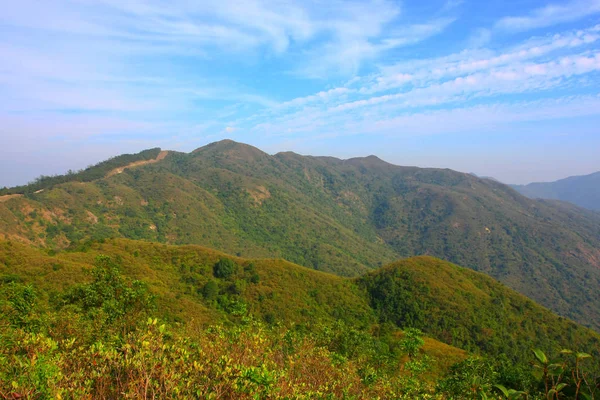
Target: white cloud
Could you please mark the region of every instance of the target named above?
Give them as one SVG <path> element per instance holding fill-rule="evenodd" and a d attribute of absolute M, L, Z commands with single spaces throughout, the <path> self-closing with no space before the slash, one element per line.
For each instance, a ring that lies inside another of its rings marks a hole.
<path fill-rule="evenodd" d="M 498 29 L 508 31 L 522 31 L 550 26 L 552 25 L 574 21 L 593 14 L 600 12 L 600 0 L 573 0 L 569 2 L 552 4 L 537 9 L 525 16 L 513 16 L 503 18 L 497 22 L 496 27 Z"/>
<path fill-rule="evenodd" d="M 379 136 L 410 136 L 458 133 L 483 132 L 491 128 L 507 127 L 523 122 L 546 121 L 565 118 L 574 118 L 590 116 L 600 116 L 600 95 L 592 96 L 577 96 L 526 102 L 500 103 L 472 106 L 458 106 L 453 108 L 424 110 L 406 110 L 400 115 L 392 116 L 380 110 L 361 113 L 340 113 L 331 115 L 316 111 L 311 114 L 303 114 L 277 121 L 273 121 L 255 127 L 255 131 L 262 135 L 300 137 L 307 139 L 328 138 L 368 134 Z"/>
<path fill-rule="evenodd" d="M 296 107 L 305 106 L 312 103 L 329 103 L 334 99 L 342 97 L 348 94 L 353 92 L 353 90 L 345 87 L 340 87 L 332 89 L 326 91 L 322 91 L 315 94 L 303 97 L 299 97 L 279 104 L 274 108 L 279 109 L 283 109 Z"/>
<path fill-rule="evenodd" d="M 395 76 L 411 76 L 411 81 L 425 84 L 441 80 L 496 68 L 504 67 L 550 55 L 555 52 L 560 51 L 570 50 L 591 45 L 600 40 L 600 24 L 590 28 L 556 34 L 527 40 L 523 44 L 511 47 L 500 52 L 483 49 L 472 49 L 442 57 L 428 59 L 412 60 L 381 68 L 381 73 L 361 90 L 365 92 L 374 92 L 394 89 L 405 85 L 407 81 L 394 79 Z"/>
<path fill-rule="evenodd" d="M 109 112 L 140 112 L 154 110 L 163 114 L 175 110 L 182 112 L 196 108 L 198 100 L 237 102 L 268 108 L 277 105 L 269 97 L 250 90 L 230 79 L 200 78 L 192 71 L 175 69 L 187 64 L 209 65 L 212 61 L 230 57 L 235 62 L 251 64 L 254 57 L 283 57 L 283 53 L 302 61 L 298 72 L 305 76 L 347 75 L 356 72 L 365 61 L 375 59 L 384 51 L 404 44 L 415 43 L 442 31 L 452 21 L 441 18 L 429 23 L 415 25 L 393 32 L 387 26 L 400 16 L 400 6 L 392 0 L 343 1 L 337 0 L 324 3 L 318 0 L 310 0 L 306 2 L 251 0 L 241 2 L 232 0 L 190 2 L 186 0 L 167 2 L 160 0 L 79 0 L 40 2 L 33 0 L 23 0 L 5 5 L 0 16 L 0 22 L 11 34 L 0 41 L 0 50 L 3 60 L 0 70 L 0 111 L 71 110 Z M 322 92 L 306 99 L 289 102 L 282 107 L 300 106 L 302 102 L 329 102 Z M 335 89 L 328 96 L 342 96 L 342 91 Z"/>
<path fill-rule="evenodd" d="M 425 23 L 409 25 L 392 31 L 389 38 L 382 41 L 385 48 L 391 48 L 418 43 L 431 37 L 439 34 L 443 31 L 457 19 L 449 17 L 444 17 Z"/>
<path fill-rule="evenodd" d="M 340 135 L 371 132 L 375 133 L 383 126 L 398 126 L 414 121 L 415 130 L 420 126 L 424 132 L 429 130 L 434 116 L 444 115 L 442 109 L 461 109 L 460 105 L 466 103 L 496 102 L 495 108 L 469 108 L 460 116 L 469 119 L 468 113 L 478 109 L 478 115 L 490 117 L 489 122 L 497 121 L 490 115 L 495 110 L 503 109 L 503 115 L 507 117 L 509 108 L 516 121 L 523 121 L 529 118 L 541 118 L 545 109 L 545 118 L 600 114 L 600 109 L 594 109 L 599 99 L 580 97 L 577 108 L 573 99 L 557 93 L 563 90 L 571 90 L 588 81 L 590 74 L 600 72 L 600 54 L 595 45 L 600 38 L 600 25 L 589 28 L 529 39 L 518 45 L 509 46 L 503 50 L 473 49 L 434 59 L 411 60 L 388 67 L 382 67 L 380 73 L 365 77 L 355 77 L 340 87 L 290 101 L 283 107 L 272 108 L 271 113 L 258 115 L 241 122 L 248 124 L 253 132 L 275 136 L 301 137 L 319 132 L 325 135 Z M 510 95 L 556 96 L 556 105 L 549 99 L 537 112 L 531 103 L 513 104 Z M 519 106 L 529 109 L 528 117 L 517 113 Z M 584 104 L 586 112 L 580 112 Z M 559 112 L 562 103 L 566 106 Z"/>
<path fill-rule="evenodd" d="M 355 31 L 350 34 L 342 36 L 315 49 L 309 53 L 309 63 L 299 68 L 296 73 L 300 75 L 315 78 L 325 78 L 331 75 L 353 75 L 360 72 L 360 68 L 364 62 L 376 60 L 383 54 L 397 48 L 417 44 L 441 33 L 454 22 L 454 18 L 445 17 L 419 24 L 413 24 L 391 30 L 384 36 L 378 36 L 374 38 L 369 35 L 357 35 Z M 390 22 L 389 16 L 394 14 L 393 12 L 379 14 L 381 27 Z"/>
<path fill-rule="evenodd" d="M 9 117 L 7 111 L 29 112 L 74 111 L 103 114 L 113 119 L 89 119 L 98 126 L 84 130 L 85 118 L 66 115 L 51 120 L 57 125 L 47 128 L 48 135 L 81 131 L 103 134 L 155 130 L 152 120 L 162 129 L 171 129 L 184 140 L 194 140 L 198 134 L 220 135 L 247 132 L 275 135 L 341 135 L 362 132 L 390 131 L 406 126 L 429 133 L 438 129 L 435 120 L 448 117 L 459 128 L 459 117 L 480 116 L 479 123 L 498 121 L 497 117 L 534 118 L 533 106 L 519 105 L 530 110 L 526 117 L 510 104 L 509 95 L 548 93 L 549 89 L 567 89 L 600 69 L 600 26 L 531 38 L 518 45 L 503 45 L 491 42 L 494 26 L 478 30 L 465 50 L 432 58 L 410 58 L 409 51 L 394 53 L 396 64 L 386 64 L 386 52 L 425 41 L 452 27 L 455 19 L 446 12 L 458 8 L 460 1 L 451 1 L 427 21 L 404 23 L 401 6 L 392 0 L 276 2 L 258 0 L 206 2 L 172 1 L 72 0 L 68 3 L 23 1 L 9 3 L 0 17 L 0 23 L 14 34 L 8 39 L 0 39 L 0 85 L 2 121 Z M 546 6 L 526 16 L 501 20 L 494 28 L 515 31 L 573 20 L 600 11 L 600 0 L 577 1 L 564 5 Z M 288 75 L 291 64 L 299 66 L 295 73 L 311 77 L 354 76 L 345 83 L 320 87 L 314 82 L 305 84 L 316 90 L 298 95 L 306 81 L 280 84 L 279 79 L 294 79 Z M 578 113 L 574 101 L 557 94 L 569 112 Z M 496 106 L 462 107 L 465 102 L 499 102 Z M 263 77 L 251 68 L 265 59 L 268 65 Z M 366 76 L 359 75 L 365 62 L 378 69 Z M 588 113 L 598 100 L 580 98 Z M 545 102 L 542 108 L 566 116 L 566 112 Z M 21 128 L 32 131 L 42 125 L 21 123 Z M 272 99 L 289 93 L 290 100 L 279 102 Z M 11 119 L 14 129 L 5 134 L 15 135 L 20 126 Z M 269 85 L 277 86 L 279 90 L 262 90 Z M 452 112 L 437 109 L 452 108 Z"/>

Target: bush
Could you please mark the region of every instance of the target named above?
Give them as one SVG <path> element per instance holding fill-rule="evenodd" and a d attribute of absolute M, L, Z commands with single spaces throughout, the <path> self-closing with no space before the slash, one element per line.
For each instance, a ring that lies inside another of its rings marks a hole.
<path fill-rule="evenodd" d="M 135 328 L 141 317 L 145 317 L 154 307 L 154 296 L 149 293 L 146 283 L 136 280 L 129 282 L 122 276 L 117 265 L 109 256 L 97 256 L 95 266 L 91 272 L 93 279 L 91 283 L 78 285 L 74 287 L 62 297 L 62 306 L 71 305 L 77 307 L 86 318 L 95 322 L 106 324 L 103 328 L 107 330 L 117 329 L 127 331 Z"/>
<path fill-rule="evenodd" d="M 211 280 L 206 283 L 202 289 L 202 293 L 203 297 L 207 300 L 213 300 L 218 296 L 219 292 L 219 288 L 218 284 L 213 280 Z"/>
<path fill-rule="evenodd" d="M 222 258 L 213 266 L 213 273 L 216 278 L 226 279 L 232 276 L 236 271 L 237 266 L 234 261 L 228 258 Z"/>

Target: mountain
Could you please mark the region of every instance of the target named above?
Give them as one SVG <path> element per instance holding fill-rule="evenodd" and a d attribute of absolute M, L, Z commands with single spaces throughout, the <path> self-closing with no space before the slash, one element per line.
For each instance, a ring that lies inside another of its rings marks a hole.
<path fill-rule="evenodd" d="M 88 273 L 99 255 L 109 255 L 126 277 L 146 282 L 151 292 L 157 296 L 157 314 L 168 321 L 185 323 L 190 332 L 218 322 L 234 323 L 247 314 L 272 324 L 311 326 L 330 326 L 341 323 L 348 329 L 371 331 L 383 330 L 386 324 L 397 328 L 419 328 L 435 340 L 478 354 L 493 356 L 505 355 L 515 362 L 526 363 L 531 359 L 530 348 L 539 348 L 551 354 L 568 347 L 599 355 L 600 335 L 571 321 L 558 316 L 487 276 L 432 257 L 416 257 L 395 262 L 357 278 L 346 278 L 309 269 L 283 260 L 269 259 L 243 259 L 198 246 L 176 246 L 120 239 L 92 243 L 83 249 L 50 255 L 47 251 L 12 241 L 0 241 L 0 284 L 7 282 L 21 282 L 33 285 L 50 303 L 62 292 L 91 279 Z M 216 264 L 228 259 L 234 267 L 229 274 L 217 274 Z M 459 352 L 446 347 L 441 356 L 447 353 L 456 361 L 462 359 Z"/>
<path fill-rule="evenodd" d="M 552 182 L 536 183 L 532 183 L 525 185 L 510 185 L 522 194 L 530 198 L 552 199 L 570 202 L 581 207 L 596 211 L 600 211 L 600 172 L 596 172 L 591 174 L 583 176 L 574 176 Z"/>
<path fill-rule="evenodd" d="M 73 174 L 61 178 L 60 183 L 6 190 L 0 200 L 0 234 L 5 238 L 55 250 L 80 247 L 90 240 L 118 237 L 174 244 L 197 244 L 249 258 L 282 258 L 307 267 L 344 276 L 356 276 L 400 258 L 421 255 L 435 256 L 489 275 L 559 314 L 600 330 L 600 296 L 597 291 L 600 280 L 600 215 L 563 203 L 528 199 L 501 183 L 445 169 L 403 167 L 390 164 L 374 156 L 344 160 L 331 157 L 313 157 L 287 152 L 269 155 L 251 146 L 231 141 L 220 141 L 188 153 L 154 151 L 157 158 L 140 160 L 116 167 L 121 173 L 111 174 L 104 166 L 98 179 L 86 181 Z M 86 170 L 89 176 L 100 165 Z"/>

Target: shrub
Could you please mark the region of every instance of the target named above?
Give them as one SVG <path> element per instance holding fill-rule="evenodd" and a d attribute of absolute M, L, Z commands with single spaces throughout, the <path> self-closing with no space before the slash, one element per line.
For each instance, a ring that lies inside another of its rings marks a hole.
<path fill-rule="evenodd" d="M 213 266 L 213 273 L 216 278 L 226 279 L 233 275 L 236 271 L 237 266 L 234 261 L 228 258 L 222 258 Z"/>

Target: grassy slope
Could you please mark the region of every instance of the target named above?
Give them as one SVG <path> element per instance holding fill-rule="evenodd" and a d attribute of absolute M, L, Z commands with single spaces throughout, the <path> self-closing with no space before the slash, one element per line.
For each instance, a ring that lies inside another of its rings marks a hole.
<path fill-rule="evenodd" d="M 331 322 L 340 318 L 353 326 L 364 327 L 375 322 L 375 316 L 362 292 L 347 279 L 302 267 L 282 260 L 264 259 L 249 260 L 230 256 L 238 265 L 238 272 L 229 279 L 217 279 L 213 277 L 213 265 L 226 254 L 198 246 L 174 246 L 122 239 L 117 239 L 91 245 L 83 251 L 63 252 L 50 256 L 45 251 L 15 242 L 0 241 L 0 274 L 16 273 L 27 282 L 32 282 L 46 293 L 65 289 L 74 284 L 90 279 L 86 272 L 92 266 L 97 255 L 106 254 L 119 261 L 125 274 L 132 278 L 147 282 L 153 292 L 159 296 L 159 314 L 180 321 L 194 321 L 204 324 L 227 319 L 227 314 L 220 311 L 214 302 L 206 301 L 200 291 L 209 280 L 217 282 L 223 295 L 232 294 L 231 286 L 240 280 L 242 288 L 239 297 L 249 305 L 249 311 L 258 317 L 265 317 L 268 313 L 277 321 L 288 323 L 309 323 L 315 321 Z M 260 279 L 257 283 L 248 282 L 243 266 L 254 265 Z"/>
<path fill-rule="evenodd" d="M 499 183 L 448 170 L 392 166 L 372 156 L 344 161 L 325 157 L 304 157 L 290 152 L 270 156 L 252 147 L 224 140 L 204 147 L 190 154 L 171 152 L 163 161 L 145 167 L 128 170 L 118 176 L 87 183 L 69 182 L 30 196 L 0 203 L 0 234 L 55 248 L 61 248 L 91 238 L 118 236 L 177 244 L 198 244 L 247 257 L 280 257 L 305 266 L 346 276 L 355 276 L 400 257 L 428 254 L 486 273 L 559 313 L 596 328 L 600 327 L 600 298 L 596 289 L 600 283 L 600 218 L 598 214 L 551 202 L 530 200 Z"/>
<path fill-rule="evenodd" d="M 419 257 L 398 262 L 354 280 L 308 269 L 282 260 L 233 258 L 239 266 L 237 274 L 228 279 L 213 278 L 212 265 L 225 254 L 197 246 L 175 246 L 118 239 L 94 244 L 84 251 L 64 252 L 51 256 L 39 249 L 13 242 L 0 242 L 0 276 L 17 272 L 26 282 L 32 282 L 47 295 L 89 278 L 84 272 L 91 267 L 96 254 L 108 254 L 120 261 L 123 270 L 128 276 L 146 281 L 159 297 L 159 313 L 176 321 L 185 321 L 189 327 L 237 319 L 217 305 L 218 299 L 207 300 L 199 291 L 210 280 L 217 281 L 222 297 L 233 298 L 246 304 L 249 312 L 257 317 L 288 324 L 329 324 L 340 319 L 352 327 L 367 329 L 380 322 L 392 322 L 399 327 L 414 326 L 421 328 L 431 337 L 472 351 L 495 355 L 505 353 L 516 360 L 527 361 L 530 347 L 539 347 L 549 351 L 567 347 L 593 352 L 598 351 L 598 335 L 572 322 L 559 317 L 484 275 L 430 257 Z M 428 341 L 426 350 L 448 364 L 461 358 L 465 354 L 440 343 Z M 252 263 L 260 278 L 258 282 L 251 282 L 244 267 Z"/>

